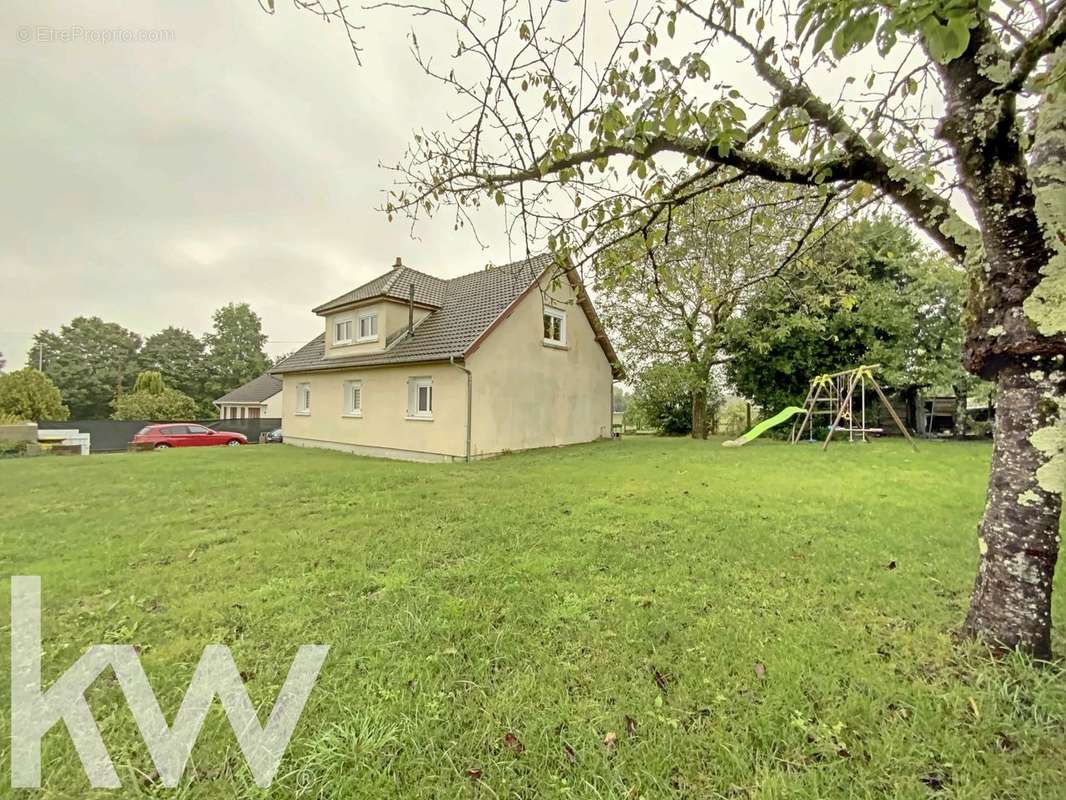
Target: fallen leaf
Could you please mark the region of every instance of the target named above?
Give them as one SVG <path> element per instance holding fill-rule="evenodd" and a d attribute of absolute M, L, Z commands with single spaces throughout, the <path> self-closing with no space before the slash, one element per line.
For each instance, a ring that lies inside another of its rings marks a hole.
<path fill-rule="evenodd" d="M 1015 741 L 1008 735 L 1001 732 L 996 732 L 996 745 L 999 750 L 1003 752 L 1008 752 L 1014 750 L 1016 746 Z"/>
<path fill-rule="evenodd" d="M 563 748 L 564 755 L 568 763 L 572 764 L 576 763 L 576 755 L 573 749 L 569 745 L 564 743 Z"/>
<path fill-rule="evenodd" d="M 654 680 L 659 689 L 665 694 L 668 690 L 666 677 L 656 669 L 654 672 Z"/>
<path fill-rule="evenodd" d="M 503 741 L 506 748 L 516 755 L 524 752 L 524 746 L 514 733 L 511 732 L 507 732 L 504 737 Z"/>
<path fill-rule="evenodd" d="M 765 680 L 766 676 L 766 669 L 765 665 L 760 662 L 755 662 L 754 666 L 754 670 L 757 678 L 761 680 Z"/>
<path fill-rule="evenodd" d="M 617 746 L 617 733 L 610 731 L 603 737 L 603 743 L 608 751 L 614 751 Z"/>
<path fill-rule="evenodd" d="M 946 779 L 940 775 L 933 773 L 919 778 L 919 781 L 933 791 L 940 791 L 945 787 Z"/>
<path fill-rule="evenodd" d="M 637 731 L 637 723 L 635 719 L 627 715 L 625 717 L 625 729 L 628 737 L 632 737 L 636 735 Z"/>

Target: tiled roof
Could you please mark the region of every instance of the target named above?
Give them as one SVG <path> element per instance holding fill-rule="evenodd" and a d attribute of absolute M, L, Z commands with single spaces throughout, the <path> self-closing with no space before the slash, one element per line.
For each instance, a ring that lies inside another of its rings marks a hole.
<path fill-rule="evenodd" d="M 320 305 L 313 309 L 314 313 L 319 314 L 355 303 L 379 297 L 387 298 L 408 302 L 410 298 L 410 288 L 413 283 L 415 289 L 414 300 L 417 305 L 439 308 L 443 303 L 448 281 L 427 274 L 404 266 L 400 266 L 336 298 Z"/>
<path fill-rule="evenodd" d="M 235 389 L 213 402 L 220 403 L 262 403 L 282 390 L 282 381 L 269 373 L 266 373 Z"/>
<path fill-rule="evenodd" d="M 414 273 L 430 280 L 421 284 L 424 298 L 439 288 L 434 304 L 438 307 L 415 326 L 413 335 L 402 335 L 390 341 L 383 351 L 344 357 L 325 358 L 325 334 L 320 335 L 274 368 L 272 374 L 446 360 L 451 357 L 462 358 L 509 306 L 526 291 L 553 262 L 553 256 L 547 254 L 443 281 L 403 267 L 393 271 Z M 391 290 L 379 282 L 392 276 L 386 275 L 317 308 L 317 312 L 356 301 L 357 296 L 369 299 Z M 616 372 L 621 374 L 616 357 L 600 327 L 586 295 L 582 291 L 580 304 L 597 330 L 597 338 Z M 398 300 L 407 300 L 402 291 L 394 297 Z M 416 304 L 421 289 L 416 282 Z M 402 277 L 396 284 L 410 281 Z"/>

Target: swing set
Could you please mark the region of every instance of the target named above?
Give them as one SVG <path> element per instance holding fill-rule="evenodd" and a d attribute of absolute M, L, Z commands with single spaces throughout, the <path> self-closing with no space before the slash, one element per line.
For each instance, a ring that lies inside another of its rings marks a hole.
<path fill-rule="evenodd" d="M 826 417 L 831 419 L 829 430 L 822 446 L 824 452 L 836 433 L 847 433 L 850 441 L 868 441 L 867 434 L 878 434 L 883 432 L 882 427 L 868 427 L 866 401 L 868 388 L 874 392 L 915 451 L 917 446 L 885 395 L 873 373 L 880 365 L 865 365 L 835 373 L 816 376 L 812 381 L 804 405 L 803 416 L 794 421 L 789 440 L 792 445 L 800 442 L 807 430 L 810 441 L 814 441 L 815 417 Z"/>

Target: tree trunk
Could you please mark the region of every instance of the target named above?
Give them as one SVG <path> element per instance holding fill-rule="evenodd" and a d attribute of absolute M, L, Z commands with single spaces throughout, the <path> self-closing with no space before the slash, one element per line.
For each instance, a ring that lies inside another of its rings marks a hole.
<path fill-rule="evenodd" d="M 701 387 L 693 390 L 692 395 L 692 409 L 691 413 L 692 423 L 691 437 L 697 439 L 707 439 L 707 422 L 706 417 L 707 395 L 706 389 Z"/>
<path fill-rule="evenodd" d="M 1062 189 L 1066 187 L 1066 91 L 1050 90 L 1043 96 L 1034 131 L 1027 132 L 1017 113 L 1014 94 L 1000 91 L 988 62 L 998 52 L 987 27 L 977 27 L 971 36 L 966 55 L 941 67 L 947 113 L 939 134 L 952 146 L 961 184 L 978 222 L 981 247 L 967 247 L 972 280 L 967 305 L 970 315 L 963 351 L 963 364 L 974 374 L 997 382 L 997 402 L 994 451 L 984 518 L 979 529 L 980 565 L 963 632 L 998 649 L 1020 649 L 1045 660 L 1051 656 L 1050 598 L 1059 542 L 1059 523 L 1066 472 L 1066 426 L 1064 358 L 1066 351 L 1066 321 L 1063 316 L 1063 273 L 1066 262 L 1066 212 Z M 1066 46 L 1061 46 L 1048 65 L 1051 69 L 1066 56 Z"/>
<path fill-rule="evenodd" d="M 955 406 L 953 425 L 954 429 L 954 435 L 956 439 L 963 439 L 966 434 L 968 419 L 968 394 L 964 387 L 954 386 Z"/>
<path fill-rule="evenodd" d="M 1053 576 L 1059 548 L 1059 523 L 1066 466 L 1066 382 L 1062 373 L 1012 367 L 1002 370 L 997 379 L 997 408 L 994 451 L 984 518 L 979 529 L 979 566 L 969 612 L 962 632 L 983 641 L 997 651 L 1022 649 L 1041 659 L 1051 658 L 1051 601 Z"/>

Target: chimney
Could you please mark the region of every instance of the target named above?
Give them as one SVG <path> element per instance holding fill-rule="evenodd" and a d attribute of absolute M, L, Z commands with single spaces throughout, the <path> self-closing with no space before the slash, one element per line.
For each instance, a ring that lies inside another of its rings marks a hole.
<path fill-rule="evenodd" d="M 402 262 L 401 257 L 397 256 L 394 264 L 392 269 L 400 269 L 404 266 Z"/>

